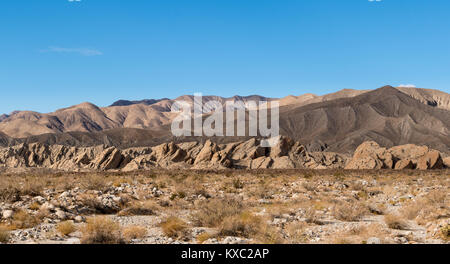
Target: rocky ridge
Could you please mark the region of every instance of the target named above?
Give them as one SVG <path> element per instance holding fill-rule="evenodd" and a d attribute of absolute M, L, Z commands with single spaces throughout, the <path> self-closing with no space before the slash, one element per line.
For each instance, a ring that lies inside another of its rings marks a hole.
<path fill-rule="evenodd" d="M 192 142 L 176 144 L 172 142 L 150 147 L 120 149 L 103 145 L 82 148 L 57 145 L 48 145 L 37 143 L 28 144 L 24 143 L 16 146 L 0 149 L 0 167 L 9 168 L 43 168 L 67 171 L 86 171 L 93 170 L 104 171 L 115 170 L 126 171 L 145 170 L 154 168 L 175 169 L 225 169 L 229 168 L 240 169 L 370 169 L 441 169 L 450 166 L 449 158 L 443 158 L 440 153 L 425 146 L 407 145 L 394 147 L 389 149 L 381 147 L 376 142 L 364 142 L 356 151 L 352 159 L 344 155 L 331 152 L 310 152 L 301 144 L 286 137 L 280 137 L 277 145 L 271 148 L 260 147 L 260 141 L 256 139 L 251 139 L 247 141 L 227 144 L 218 144 L 208 140 L 204 143 Z"/>

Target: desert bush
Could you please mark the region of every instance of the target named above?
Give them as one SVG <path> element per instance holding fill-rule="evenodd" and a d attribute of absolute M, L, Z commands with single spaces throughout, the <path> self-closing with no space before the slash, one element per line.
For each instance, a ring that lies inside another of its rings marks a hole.
<path fill-rule="evenodd" d="M 123 229 L 123 237 L 128 241 L 135 239 L 142 239 L 146 237 L 148 232 L 146 228 L 145 227 L 137 226 L 131 226 Z"/>
<path fill-rule="evenodd" d="M 176 238 L 181 238 L 185 237 L 186 233 L 187 225 L 184 221 L 175 216 L 171 216 L 161 223 L 160 226 L 162 228 L 163 232 L 167 237 Z"/>
<path fill-rule="evenodd" d="M 62 236 L 66 236 L 76 231 L 76 228 L 72 221 L 63 221 L 65 222 L 60 222 L 56 227 L 56 229 Z"/>
<path fill-rule="evenodd" d="M 407 219 L 412 220 L 417 218 L 417 217 L 423 209 L 424 204 L 419 202 L 412 202 L 404 206 L 400 209 L 400 214 Z"/>
<path fill-rule="evenodd" d="M 19 210 L 15 212 L 14 213 L 13 218 L 11 223 L 11 227 L 15 229 L 23 229 L 32 228 L 36 226 L 41 223 L 40 219 L 28 213 L 24 210 Z"/>
<path fill-rule="evenodd" d="M 366 207 L 359 203 L 354 203 L 344 202 L 334 206 L 333 213 L 334 217 L 339 220 L 344 221 L 359 221 L 363 216 L 367 214 L 368 210 Z"/>
<path fill-rule="evenodd" d="M 240 202 L 235 199 L 227 198 L 223 199 L 215 199 L 200 203 L 198 206 L 198 211 L 194 215 L 194 221 L 197 226 L 211 227 L 215 227 L 219 226 L 226 217 L 234 216 L 238 214 L 242 211 L 243 206 Z"/>
<path fill-rule="evenodd" d="M 145 215 L 156 215 L 159 209 L 159 206 L 155 203 L 151 201 L 147 201 L 143 202 L 139 202 L 131 204 L 130 206 L 124 209 L 117 214 L 120 216 L 125 216 L 140 215 L 144 216 Z"/>
<path fill-rule="evenodd" d="M 104 191 L 106 190 L 108 186 L 108 182 L 105 176 L 97 175 L 99 174 L 90 174 L 86 176 L 81 178 L 81 185 L 84 189 L 91 190 Z"/>
<path fill-rule="evenodd" d="M 389 214 L 384 217 L 384 221 L 388 227 L 392 229 L 403 230 L 407 230 L 409 227 L 408 223 L 398 215 Z"/>
<path fill-rule="evenodd" d="M 441 229 L 441 235 L 444 240 L 449 241 L 450 239 L 450 225 L 448 225 L 446 226 Z"/>
<path fill-rule="evenodd" d="M 5 244 L 9 242 L 10 238 L 9 231 L 7 228 L 0 226 L 0 242 L 1 244 Z"/>
<path fill-rule="evenodd" d="M 119 224 L 115 222 L 111 219 L 102 215 L 101 217 L 93 217 L 88 219 L 86 225 L 81 229 L 82 233 L 81 244 L 120 244 L 124 243 L 122 236 L 122 230 Z"/>
<path fill-rule="evenodd" d="M 22 195 L 37 196 L 41 195 L 44 189 L 46 183 L 39 177 L 27 177 L 22 185 L 20 190 Z"/>
<path fill-rule="evenodd" d="M 249 212 L 244 212 L 238 215 L 229 216 L 224 219 L 220 227 L 219 234 L 223 236 L 233 236 L 249 238 L 261 232 L 263 222 L 261 217 L 255 215 Z"/>
<path fill-rule="evenodd" d="M 287 225 L 285 229 L 286 233 L 288 237 L 288 242 L 291 244 L 305 244 L 307 241 L 307 237 L 305 233 L 305 231 L 308 226 L 309 225 L 305 222 L 292 222 Z"/>

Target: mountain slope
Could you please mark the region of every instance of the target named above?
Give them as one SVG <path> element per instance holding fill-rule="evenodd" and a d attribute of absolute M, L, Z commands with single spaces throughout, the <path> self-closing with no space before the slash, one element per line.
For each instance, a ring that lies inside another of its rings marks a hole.
<path fill-rule="evenodd" d="M 450 154 L 450 112 L 447 108 L 450 95 L 436 90 L 413 88 L 395 88 L 388 86 L 373 91 L 345 90 L 322 96 L 307 94 L 300 96 L 290 96 L 280 99 L 280 122 L 282 134 L 297 140 L 312 150 L 327 150 L 339 152 L 351 152 L 364 141 L 373 140 L 384 146 L 389 146 L 412 143 L 420 145 L 424 144 Z M 177 114 L 170 111 L 175 100 L 184 100 L 192 104 L 194 97 L 186 95 L 173 100 L 164 99 L 149 105 L 142 103 L 101 108 L 89 103 L 85 103 L 46 114 L 28 111 L 14 112 L 8 116 L 4 115 L 0 121 L 0 146 L 7 146 L 23 142 L 32 142 L 78 146 L 89 146 L 101 144 L 122 147 L 150 146 L 168 141 L 203 141 L 205 138 L 173 138 L 170 132 L 170 124 Z M 203 96 L 203 103 L 217 99 L 223 106 L 228 101 L 252 101 L 277 100 L 254 95 L 256 96 L 224 98 L 216 96 Z M 223 142 L 243 140 L 246 138 L 214 138 L 213 140 Z"/>
<path fill-rule="evenodd" d="M 282 109 L 280 124 L 282 133 L 302 142 L 307 143 L 319 140 L 327 143 L 329 151 L 349 152 L 353 150 L 364 141 L 373 140 L 384 146 L 389 146 L 405 144 L 426 144 L 441 151 L 448 152 L 450 148 L 450 111 L 439 109 L 422 103 L 392 87 L 387 86 L 352 98 L 345 98 L 293 108 Z"/>

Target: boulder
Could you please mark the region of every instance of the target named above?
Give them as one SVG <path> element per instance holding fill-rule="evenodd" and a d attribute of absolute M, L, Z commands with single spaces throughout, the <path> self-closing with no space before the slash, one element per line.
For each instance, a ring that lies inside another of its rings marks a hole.
<path fill-rule="evenodd" d="M 399 160 L 395 165 L 395 169 L 397 170 L 414 169 L 415 166 L 411 159 L 406 159 L 404 160 Z"/>
<path fill-rule="evenodd" d="M 443 161 L 439 152 L 435 150 L 431 150 L 433 151 L 430 151 L 424 156 L 419 159 L 417 165 L 417 169 L 421 170 L 434 169 L 441 169 L 445 166 L 444 165 Z"/>
<path fill-rule="evenodd" d="M 273 163 L 273 162 L 272 158 L 268 157 L 259 157 L 261 158 L 257 158 L 251 161 L 250 165 L 250 169 L 267 169 L 271 167 Z"/>
<path fill-rule="evenodd" d="M 448 168 L 450 168 L 450 157 L 447 157 L 443 159 L 443 161 L 444 165 Z"/>
<path fill-rule="evenodd" d="M 392 169 L 394 164 L 393 157 L 391 153 L 385 148 L 380 147 L 376 142 L 370 141 L 369 142 L 365 142 L 357 148 L 351 161 L 346 165 L 345 169 Z"/>

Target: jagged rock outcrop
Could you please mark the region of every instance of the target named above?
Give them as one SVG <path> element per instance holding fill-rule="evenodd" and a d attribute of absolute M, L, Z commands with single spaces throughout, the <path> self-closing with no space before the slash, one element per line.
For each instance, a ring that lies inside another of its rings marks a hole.
<path fill-rule="evenodd" d="M 376 142 L 368 141 L 359 146 L 355 152 L 353 157 L 345 167 L 347 169 L 395 169 L 399 170 L 406 169 L 417 169 L 421 170 L 436 169 L 440 169 L 444 168 L 444 163 L 440 153 L 435 150 L 431 150 L 425 146 L 419 146 L 408 144 L 409 145 L 398 146 L 388 149 L 381 147 Z"/>
<path fill-rule="evenodd" d="M 153 147 L 131 148 L 122 150 L 112 147 L 101 146 L 83 148 L 69 147 L 59 145 L 23 144 L 7 148 L 0 149 L 0 167 L 11 168 L 44 168 L 71 171 L 82 171 L 97 170 L 101 171 L 116 170 L 126 171 L 145 170 L 156 168 L 175 169 L 224 169 L 228 168 L 241 169 L 337 169 L 342 168 L 353 169 L 439 169 L 450 166 L 449 158 L 443 159 L 438 151 L 431 150 L 426 147 L 411 145 L 398 146 L 388 149 L 381 147 L 376 142 L 366 142 L 359 146 L 352 159 L 338 153 L 324 152 L 308 152 L 302 144 L 285 137 L 280 137 L 277 144 L 271 147 L 262 147 L 260 140 L 254 138 L 247 141 L 220 145 L 209 140 L 204 143 L 192 142 L 176 144 L 172 142 Z"/>

